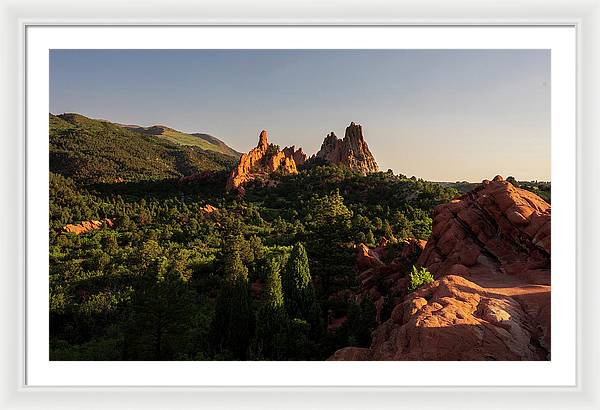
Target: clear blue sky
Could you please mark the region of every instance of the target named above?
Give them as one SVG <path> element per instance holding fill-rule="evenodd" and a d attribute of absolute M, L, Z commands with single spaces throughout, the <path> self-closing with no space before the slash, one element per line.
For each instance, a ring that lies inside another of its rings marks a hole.
<path fill-rule="evenodd" d="M 361 124 L 369 146 L 381 168 L 425 179 L 443 181 L 492 179 L 496 174 L 513 175 L 518 179 L 550 180 L 550 52 L 545 50 L 178 50 L 51 50 L 50 55 L 50 111 L 55 114 L 74 112 L 119 123 L 143 125 L 163 124 L 182 131 L 208 133 L 221 139 L 238 151 L 247 151 L 257 143 L 259 131 L 267 129 L 271 143 L 302 146 L 309 155 L 316 152 L 326 134 L 332 130 L 341 138 L 350 121 Z"/>

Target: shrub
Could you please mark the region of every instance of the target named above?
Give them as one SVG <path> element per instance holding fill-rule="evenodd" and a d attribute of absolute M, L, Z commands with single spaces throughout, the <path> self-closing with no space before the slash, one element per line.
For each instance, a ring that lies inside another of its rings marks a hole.
<path fill-rule="evenodd" d="M 413 265 L 411 273 L 409 275 L 409 282 L 408 291 L 411 292 L 415 291 L 418 288 L 424 285 L 432 283 L 434 279 L 431 273 L 427 269 L 422 267 L 418 269 Z"/>

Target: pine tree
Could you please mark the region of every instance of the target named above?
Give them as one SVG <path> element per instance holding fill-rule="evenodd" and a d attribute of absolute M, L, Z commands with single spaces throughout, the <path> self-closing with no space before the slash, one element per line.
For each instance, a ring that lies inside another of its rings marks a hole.
<path fill-rule="evenodd" d="M 175 353 L 185 345 L 191 324 L 194 305 L 194 290 L 188 284 L 188 274 L 185 264 L 177 260 L 169 260 L 163 256 L 156 256 L 153 260 L 148 262 L 138 280 L 137 288 L 133 296 L 132 309 L 126 324 L 123 357 L 128 360 L 173 360 Z M 157 244 L 150 244 L 146 250 Z"/>
<path fill-rule="evenodd" d="M 319 331 L 320 327 L 320 314 L 314 288 L 311 277 L 308 258 L 305 248 L 301 243 L 297 243 L 293 248 L 282 279 L 282 284 L 286 311 L 291 318 L 298 318 L 306 320 L 311 326 L 311 333 L 315 333 Z"/>
<path fill-rule="evenodd" d="M 285 358 L 286 347 L 287 325 L 288 318 L 285 310 L 280 271 L 281 268 L 280 261 L 274 258 L 269 258 L 266 263 L 266 280 L 263 303 L 257 314 L 256 336 L 253 348 L 257 357 L 278 360 Z"/>
<path fill-rule="evenodd" d="M 281 279 L 280 274 L 280 263 L 273 258 L 269 258 L 266 265 L 267 271 L 265 293 L 265 305 L 269 307 L 269 309 L 274 311 L 277 310 L 284 309 L 284 303 Z"/>
<path fill-rule="evenodd" d="M 388 221 L 386 219 L 384 226 L 384 232 L 383 237 L 389 241 L 393 243 L 397 242 L 396 241 L 396 237 L 395 239 L 392 228 Z"/>
<path fill-rule="evenodd" d="M 341 225 L 348 226 L 353 215 L 351 210 L 345 205 L 343 197 L 340 194 L 338 189 L 333 194 L 314 199 L 311 205 L 314 223 L 319 227 L 330 229 L 332 225 Z"/>
<path fill-rule="evenodd" d="M 366 235 L 365 240 L 366 244 L 371 246 L 375 245 L 375 239 L 372 231 L 370 227 Z"/>
<path fill-rule="evenodd" d="M 335 278 L 344 277 L 354 268 L 354 255 L 348 244 L 352 237 L 353 229 L 351 224 L 353 213 L 345 204 L 342 195 L 336 190 L 332 194 L 312 199 L 310 205 L 311 222 L 307 224 L 308 232 L 306 246 L 311 257 L 316 263 L 311 264 L 312 274 L 319 279 L 320 288 L 324 294 L 330 294 L 338 290 Z"/>
<path fill-rule="evenodd" d="M 411 227 L 411 223 L 409 219 L 400 211 L 396 211 L 393 217 L 393 222 L 395 226 L 398 238 L 400 239 L 404 239 L 412 236 Z"/>
<path fill-rule="evenodd" d="M 217 298 L 214 317 L 211 326 L 212 339 L 219 352 L 229 352 L 237 359 L 244 359 L 254 330 L 254 321 L 248 283 L 248 270 L 241 259 L 238 249 L 235 245 L 230 248 L 231 252 L 226 255 L 224 262 L 225 281 Z"/>

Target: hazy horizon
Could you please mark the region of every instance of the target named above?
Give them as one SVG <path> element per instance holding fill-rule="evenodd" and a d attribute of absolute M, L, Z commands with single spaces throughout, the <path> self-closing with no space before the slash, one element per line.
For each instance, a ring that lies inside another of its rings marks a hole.
<path fill-rule="evenodd" d="M 341 139 L 350 121 L 361 124 L 367 142 L 381 169 L 434 181 L 481 181 L 499 174 L 523 180 L 550 180 L 550 52 L 546 50 L 50 50 L 50 113 L 70 112 L 118 123 L 145 126 L 160 124 L 182 131 L 207 133 L 221 139 L 237 151 L 246 152 L 256 145 L 261 129 L 267 130 L 270 142 L 283 146 L 296 145 L 310 155 L 317 152 L 326 134 L 332 131 Z"/>

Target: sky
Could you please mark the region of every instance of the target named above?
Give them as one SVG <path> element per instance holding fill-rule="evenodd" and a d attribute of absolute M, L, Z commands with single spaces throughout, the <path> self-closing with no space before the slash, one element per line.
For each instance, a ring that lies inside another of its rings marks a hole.
<path fill-rule="evenodd" d="M 341 139 L 350 122 L 361 124 L 364 136 L 381 169 L 434 181 L 481 181 L 498 175 L 513 176 L 519 180 L 550 180 L 550 50 L 50 50 L 50 113 L 71 112 L 119 123 L 146 126 L 161 124 L 181 131 L 207 133 L 219 138 L 238 151 L 246 152 L 257 144 L 260 130 L 267 130 L 270 141 L 283 147 L 294 145 L 310 155 L 317 152 L 326 134 L 332 131 Z"/>

